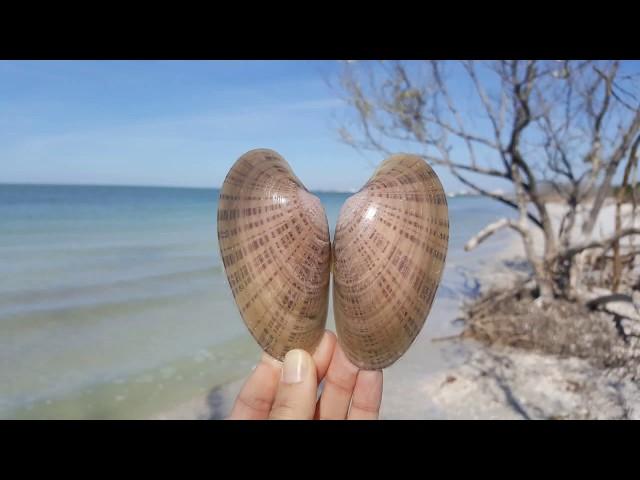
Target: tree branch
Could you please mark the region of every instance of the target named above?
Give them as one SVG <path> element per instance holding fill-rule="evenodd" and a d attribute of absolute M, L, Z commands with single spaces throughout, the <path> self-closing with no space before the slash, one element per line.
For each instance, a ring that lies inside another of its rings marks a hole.
<path fill-rule="evenodd" d="M 622 230 L 613 236 L 605 240 L 588 242 L 588 243 L 572 247 L 562 252 L 560 256 L 568 259 L 588 249 L 601 248 L 603 249 L 603 253 L 609 250 L 618 240 L 631 235 L 640 235 L 640 228 L 628 228 Z"/>
<path fill-rule="evenodd" d="M 454 176 L 464 184 L 471 188 L 477 192 L 483 195 L 494 199 L 518 211 L 519 206 L 514 202 L 503 196 L 489 191 L 482 188 L 463 177 L 460 173 L 455 170 L 455 168 L 451 168 L 450 170 Z M 537 226 L 542 229 L 543 228 L 542 224 L 539 219 L 529 212 L 527 215 L 530 220 Z"/>
<path fill-rule="evenodd" d="M 524 236 L 527 233 L 515 222 L 507 218 L 503 218 L 488 225 L 471 238 L 464 246 L 464 251 L 469 251 L 474 249 L 487 238 L 502 229 L 507 227 L 517 231 Z"/>

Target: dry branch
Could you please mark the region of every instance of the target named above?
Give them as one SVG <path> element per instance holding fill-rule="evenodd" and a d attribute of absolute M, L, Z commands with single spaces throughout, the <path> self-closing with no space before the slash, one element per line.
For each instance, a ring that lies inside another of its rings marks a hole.
<path fill-rule="evenodd" d="M 636 230 L 626 230 L 606 240 L 593 241 L 592 232 L 619 167 L 632 150 L 635 154 L 640 136 L 640 92 L 628 75 L 620 75 L 626 69 L 620 61 L 577 61 L 504 60 L 495 62 L 464 61 L 459 63 L 438 61 L 411 62 L 347 63 L 341 83 L 354 113 L 357 132 L 350 128 L 345 136 L 353 144 L 388 154 L 397 149 L 399 142 L 416 148 L 418 153 L 435 166 L 447 168 L 456 179 L 475 192 L 505 204 L 519 213 L 517 220 L 501 219 L 485 227 L 467 242 L 464 249 L 471 250 L 502 228 L 512 228 L 520 234 L 539 291 L 545 302 L 558 298 L 571 299 L 595 266 L 595 259 L 583 253 L 595 248 L 609 249 L 625 236 L 637 234 Z M 543 186 L 549 186 L 568 209 L 558 231 L 551 221 Z M 510 184 L 515 195 L 496 193 L 482 183 L 482 178 L 497 178 Z M 533 246 L 533 232 L 538 228 L 543 236 L 541 255 Z M 583 244 L 572 245 L 573 229 L 583 228 Z M 620 269 L 631 268 L 633 261 L 621 266 L 617 252 L 615 278 L 621 275 Z M 636 184 L 630 177 L 638 162 L 627 162 L 626 180 Z M 591 202 L 588 215 L 577 225 L 578 211 L 585 210 L 587 200 Z M 470 99 L 459 94 L 464 83 L 475 98 Z"/>
<path fill-rule="evenodd" d="M 487 238 L 503 228 L 511 228 L 522 234 L 525 233 L 518 224 L 507 218 L 503 218 L 488 225 L 470 239 L 467 242 L 464 247 L 465 251 L 469 251 L 475 248 Z"/>

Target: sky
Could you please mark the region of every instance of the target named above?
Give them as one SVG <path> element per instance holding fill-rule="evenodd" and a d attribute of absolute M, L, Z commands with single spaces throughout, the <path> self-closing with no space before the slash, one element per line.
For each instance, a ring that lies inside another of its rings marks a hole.
<path fill-rule="evenodd" d="M 340 141 L 332 115 L 344 106 L 325 81 L 338 67 L 337 62 L 301 61 L 67 61 L 4 62 L 0 63 L 0 183 L 37 183 L 219 187 L 233 162 L 245 152 L 255 148 L 271 148 L 282 154 L 308 188 L 344 190 L 360 188 L 373 170 L 364 156 Z"/>
<path fill-rule="evenodd" d="M 290 164 L 296 174 L 309 189 L 351 191 L 359 189 L 371 175 L 375 164 L 384 158 L 378 153 L 357 151 L 339 140 L 337 119 L 344 116 L 346 106 L 326 80 L 335 79 L 340 68 L 338 61 L 266 61 L 0 61 L 0 183 L 21 183 L 219 187 L 233 163 L 244 153 L 255 148 L 270 148 L 279 152 Z M 465 188 L 445 170 L 435 167 L 447 191 Z M 482 184 L 488 188 L 502 187 L 490 181 Z"/>
<path fill-rule="evenodd" d="M 296 174 L 310 190 L 358 190 L 371 175 L 375 163 L 383 159 L 380 154 L 359 152 L 339 140 L 336 119 L 346 107 L 326 81 L 337 74 L 340 65 L 335 61 L 0 61 L 0 183 L 23 183 L 219 187 L 235 160 L 247 151 L 256 148 L 270 148 L 279 152 L 291 165 Z M 454 179 L 448 178 L 452 188 L 461 188 Z"/>

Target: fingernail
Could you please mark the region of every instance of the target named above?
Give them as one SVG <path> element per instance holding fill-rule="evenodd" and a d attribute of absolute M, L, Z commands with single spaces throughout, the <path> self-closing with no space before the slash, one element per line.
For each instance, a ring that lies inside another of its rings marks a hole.
<path fill-rule="evenodd" d="M 283 365 L 282 376 L 282 381 L 287 384 L 294 384 L 302 381 L 307 369 L 307 358 L 303 351 L 299 350 L 291 350 L 286 354 Z"/>

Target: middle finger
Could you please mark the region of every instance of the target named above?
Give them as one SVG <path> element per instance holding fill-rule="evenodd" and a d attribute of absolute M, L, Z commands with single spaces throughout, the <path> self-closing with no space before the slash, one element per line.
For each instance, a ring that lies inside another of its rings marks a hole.
<path fill-rule="evenodd" d="M 324 388 L 316 409 L 316 418 L 321 419 L 345 419 L 348 412 L 359 369 L 349 361 L 338 342 L 336 342 L 334 354 L 326 374 Z"/>

